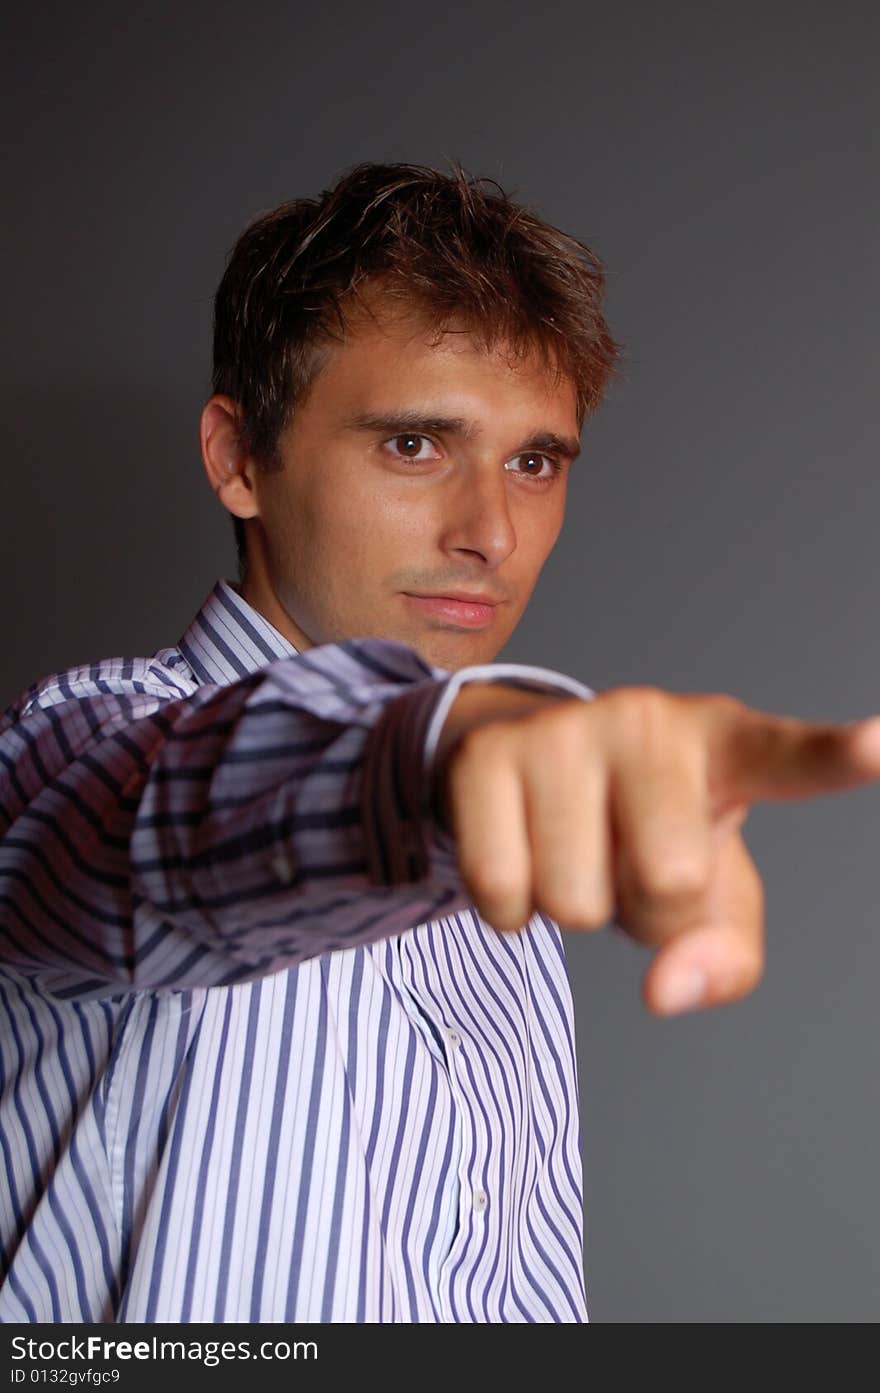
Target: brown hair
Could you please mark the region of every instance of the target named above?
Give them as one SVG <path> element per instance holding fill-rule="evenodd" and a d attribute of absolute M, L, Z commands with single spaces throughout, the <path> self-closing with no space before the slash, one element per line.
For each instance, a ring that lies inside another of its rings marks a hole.
<path fill-rule="evenodd" d="M 489 350 L 500 340 L 518 357 L 537 349 L 548 369 L 576 384 L 579 426 L 598 407 L 608 380 L 620 365 L 621 347 L 611 336 L 602 312 L 605 283 L 603 264 L 586 245 L 514 202 L 495 180 L 471 176 L 453 160 L 451 175 L 410 163 L 362 163 L 349 170 L 317 199 L 294 199 L 252 220 L 235 244 L 215 297 L 213 391 L 230 396 L 240 407 L 242 445 L 266 469 L 281 467 L 276 450 L 280 433 L 319 372 L 329 345 L 342 339 L 364 291 L 379 285 L 392 298 L 422 312 L 441 337 L 448 321 L 464 318 L 477 342 Z M 241 568 L 245 561 L 244 526 L 233 518 Z"/>

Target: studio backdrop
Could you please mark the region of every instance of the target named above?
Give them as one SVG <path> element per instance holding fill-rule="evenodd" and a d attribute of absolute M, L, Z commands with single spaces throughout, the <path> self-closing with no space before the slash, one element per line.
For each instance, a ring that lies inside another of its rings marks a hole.
<path fill-rule="evenodd" d="M 608 267 L 607 317 L 626 350 L 623 372 L 584 433 L 563 533 L 521 626 L 501 657 L 565 671 L 596 688 L 643 682 L 683 691 L 726 691 L 769 711 L 843 720 L 880 710 L 877 378 L 879 19 L 865 4 L 597 5 L 569 0 L 547 6 L 206 4 L 58 7 L 15 6 L 5 28 L 4 414 L 2 705 L 35 678 L 73 663 L 172 645 L 218 576 L 236 576 L 232 528 L 205 481 L 197 444 L 198 413 L 209 388 L 212 297 L 231 244 L 252 216 L 296 195 L 314 196 L 360 160 L 404 160 L 444 167 L 456 157 L 594 248 Z M 880 1313 L 880 1011 L 880 788 L 812 802 L 755 809 L 745 832 L 767 886 L 768 964 L 761 987 L 740 1004 L 668 1022 L 649 1017 L 638 994 L 647 954 L 617 934 L 566 936 L 576 1004 L 585 1186 L 587 1296 L 592 1321 L 874 1321 Z"/>

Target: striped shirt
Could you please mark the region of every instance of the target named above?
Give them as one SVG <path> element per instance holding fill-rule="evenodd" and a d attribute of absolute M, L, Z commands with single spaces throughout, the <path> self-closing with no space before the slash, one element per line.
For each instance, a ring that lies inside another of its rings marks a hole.
<path fill-rule="evenodd" d="M 0 1197 L 0 1319 L 7 1322 L 586 1322 L 582 1256 L 582 1204 L 572 1006 L 558 925 L 538 912 L 518 934 L 493 932 L 467 901 L 451 839 L 431 815 L 429 778 L 440 727 L 462 683 L 491 680 L 587 698 L 593 693 L 570 677 L 514 663 L 473 666 L 450 675 L 396 640 L 354 639 L 298 652 L 227 581 L 219 581 L 178 645 L 144 659 L 110 659 L 56 674 L 30 687 L 0 720 L 0 1144 L 7 1183 Z"/>

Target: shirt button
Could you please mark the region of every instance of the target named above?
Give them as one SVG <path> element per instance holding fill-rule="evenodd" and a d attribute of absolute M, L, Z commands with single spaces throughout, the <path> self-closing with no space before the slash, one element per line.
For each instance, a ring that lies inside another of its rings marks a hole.
<path fill-rule="evenodd" d="M 481 1189 L 474 1192 L 473 1199 L 473 1208 L 475 1212 L 481 1213 L 485 1211 L 488 1205 L 488 1194 Z"/>
<path fill-rule="evenodd" d="M 450 1047 L 457 1048 L 461 1042 L 461 1037 L 454 1029 L 446 1028 L 445 1030 L 446 1040 Z"/>
<path fill-rule="evenodd" d="M 279 849 L 275 854 L 270 863 L 278 881 L 284 885 L 288 885 L 294 880 L 294 869 L 289 856 L 285 850 Z"/>

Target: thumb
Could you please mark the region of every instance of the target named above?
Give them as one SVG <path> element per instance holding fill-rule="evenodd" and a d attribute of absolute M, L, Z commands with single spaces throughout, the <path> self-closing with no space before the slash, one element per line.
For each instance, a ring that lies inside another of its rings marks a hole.
<path fill-rule="evenodd" d="M 710 892 L 702 922 L 671 938 L 655 953 L 644 978 L 642 995 L 647 1007 L 655 1014 L 668 1015 L 732 1002 L 754 989 L 763 974 L 765 957 L 764 900 L 762 881 L 740 835 L 735 833 L 717 850 Z"/>

